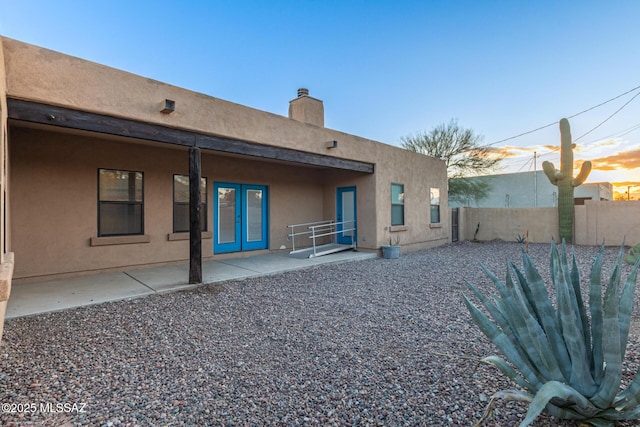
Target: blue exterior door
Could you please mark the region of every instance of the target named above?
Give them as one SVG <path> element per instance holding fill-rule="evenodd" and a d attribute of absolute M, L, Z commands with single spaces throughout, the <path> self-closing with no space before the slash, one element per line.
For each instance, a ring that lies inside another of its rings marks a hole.
<path fill-rule="evenodd" d="M 242 185 L 242 228 L 241 232 L 242 238 L 242 250 L 252 250 L 265 249 L 268 247 L 267 238 L 268 231 L 267 198 L 267 187 L 259 185 Z"/>
<path fill-rule="evenodd" d="M 217 253 L 241 251 L 241 186 L 238 184 L 222 183 L 214 183 L 214 252 Z"/>
<path fill-rule="evenodd" d="M 248 250 L 266 249 L 268 245 L 268 196 L 267 187 L 262 185 L 255 185 L 218 182 L 214 184 L 214 253 L 234 252 Z"/>
<path fill-rule="evenodd" d="M 337 212 L 336 218 L 338 223 L 337 230 L 339 233 L 337 235 L 337 242 L 341 244 L 351 244 L 357 241 L 357 236 L 356 231 L 351 229 L 356 228 L 356 186 L 344 187 L 337 188 L 337 198 L 336 202 Z M 343 224 L 339 223 L 346 222 Z"/>

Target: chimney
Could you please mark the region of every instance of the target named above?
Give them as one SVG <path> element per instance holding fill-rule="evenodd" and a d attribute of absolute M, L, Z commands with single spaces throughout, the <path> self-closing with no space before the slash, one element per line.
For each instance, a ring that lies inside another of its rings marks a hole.
<path fill-rule="evenodd" d="M 324 109 L 322 101 L 309 96 L 309 90 L 306 88 L 299 88 L 297 92 L 297 98 L 290 101 L 289 112 L 289 118 L 305 123 L 314 125 L 324 127 Z"/>

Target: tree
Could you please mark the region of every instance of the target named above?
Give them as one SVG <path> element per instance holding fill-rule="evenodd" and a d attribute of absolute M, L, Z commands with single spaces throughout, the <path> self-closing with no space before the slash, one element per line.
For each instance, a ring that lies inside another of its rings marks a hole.
<path fill-rule="evenodd" d="M 490 186 L 487 182 L 455 179 L 486 174 L 498 169 L 500 161 L 504 158 L 490 147 L 481 145 L 482 136 L 474 134 L 473 130 L 460 127 L 455 119 L 446 124 L 436 125 L 430 132 L 423 131 L 401 138 L 402 147 L 411 151 L 442 159 L 446 164 L 449 181 L 449 199 L 463 201 L 472 199 L 478 201 L 486 197 L 490 190 Z"/>
<path fill-rule="evenodd" d="M 449 186 L 449 195 L 448 199 L 461 205 L 471 206 L 472 201 L 477 205 L 482 200 L 486 198 L 491 190 L 491 185 L 485 180 L 478 178 L 474 179 L 466 178 L 450 178 L 448 182 Z"/>

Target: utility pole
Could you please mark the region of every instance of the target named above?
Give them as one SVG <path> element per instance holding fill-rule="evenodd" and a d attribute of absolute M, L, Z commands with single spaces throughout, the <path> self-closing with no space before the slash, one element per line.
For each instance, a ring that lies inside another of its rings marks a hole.
<path fill-rule="evenodd" d="M 630 201 L 630 189 L 636 187 L 640 187 L 640 185 L 628 185 L 627 188 L 627 200 Z"/>
<path fill-rule="evenodd" d="M 537 158 L 537 153 L 538 152 L 534 151 L 534 156 L 533 160 L 534 166 L 534 207 L 537 207 Z"/>

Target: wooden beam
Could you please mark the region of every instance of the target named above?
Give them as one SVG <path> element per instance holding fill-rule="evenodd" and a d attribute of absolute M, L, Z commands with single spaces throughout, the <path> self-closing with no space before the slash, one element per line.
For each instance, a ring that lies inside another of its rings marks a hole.
<path fill-rule="evenodd" d="M 208 135 L 198 135 L 196 138 L 196 145 L 201 148 L 216 151 L 244 155 L 266 159 L 273 159 L 295 163 L 332 168 L 343 169 L 366 173 L 373 173 L 373 164 L 364 162 L 317 154 L 288 148 L 284 148 L 266 145 L 248 143 L 243 141 L 235 140 Z"/>
<path fill-rule="evenodd" d="M 128 119 L 120 118 L 30 101 L 8 98 L 8 115 L 10 119 L 67 128 L 140 139 L 184 146 L 194 146 L 211 151 L 244 155 L 269 160 L 279 160 L 299 164 L 369 173 L 374 173 L 374 165 L 371 163 L 325 155 L 287 148 L 222 137 Z"/>
<path fill-rule="evenodd" d="M 61 107 L 34 102 L 7 98 L 9 118 L 24 121 L 107 134 L 188 146 L 193 145 L 194 137 L 192 133 L 162 126 L 126 119 L 119 118 Z"/>
<path fill-rule="evenodd" d="M 195 284 L 202 283 L 202 250 L 201 227 L 201 205 L 201 154 L 199 148 L 191 147 L 189 150 L 189 213 L 190 235 L 190 255 L 189 284 Z"/>

